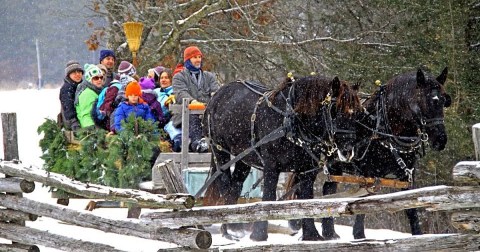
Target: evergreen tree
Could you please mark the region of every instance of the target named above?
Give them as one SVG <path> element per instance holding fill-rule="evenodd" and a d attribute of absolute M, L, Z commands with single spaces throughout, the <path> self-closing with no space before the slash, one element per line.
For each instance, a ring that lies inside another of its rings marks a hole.
<path fill-rule="evenodd" d="M 38 134 L 44 133 L 44 137 L 39 141 L 43 153 L 41 157 L 45 162 L 44 167 L 47 171 L 60 173 L 77 180 L 90 183 L 103 184 L 108 186 L 124 188 L 138 188 L 138 183 L 151 179 L 151 169 L 157 153 L 159 136 L 156 131 L 157 127 L 155 123 L 134 117 L 133 114 L 122 124 L 124 129 L 116 135 L 108 136 L 106 131 L 101 129 L 81 129 L 77 135 L 79 145 L 68 143 L 63 131 L 54 120 L 47 119 L 38 129 Z"/>

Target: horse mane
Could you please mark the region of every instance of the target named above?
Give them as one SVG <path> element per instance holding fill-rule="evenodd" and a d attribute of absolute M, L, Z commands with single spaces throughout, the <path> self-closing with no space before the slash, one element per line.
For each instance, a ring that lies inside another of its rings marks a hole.
<path fill-rule="evenodd" d="M 341 81 L 340 89 L 339 94 L 337 98 L 337 111 L 343 114 L 353 116 L 356 112 L 360 112 L 362 109 L 362 105 L 358 96 L 358 93 L 349 86 L 345 81 Z"/>
<path fill-rule="evenodd" d="M 390 106 L 394 108 L 401 109 L 407 109 L 411 103 L 415 101 L 420 102 L 420 103 L 425 101 L 423 99 L 417 100 L 415 99 L 419 99 L 419 90 L 417 87 L 416 71 L 412 71 L 398 76 L 388 81 L 386 87 L 386 91 L 388 95 L 389 99 Z M 424 71 L 425 82 L 432 83 L 437 83 L 436 78 L 430 74 Z M 442 85 L 438 85 L 430 88 L 436 88 L 440 89 L 442 94 L 446 93 Z"/>
<path fill-rule="evenodd" d="M 279 88 L 286 88 L 295 85 L 294 90 L 294 111 L 300 114 L 303 114 L 311 116 L 316 114 L 322 106 L 322 103 L 331 89 L 331 80 L 325 77 L 316 75 L 318 76 L 309 76 L 297 79 L 296 81 L 292 82 L 285 81 Z"/>
<path fill-rule="evenodd" d="M 390 102 L 393 102 L 392 106 L 397 107 L 402 107 L 402 105 L 406 105 L 410 102 L 409 100 L 413 97 L 415 97 L 416 81 L 416 72 L 410 72 L 405 74 L 400 75 L 388 81 L 386 85 L 385 90 L 388 95 L 395 99 L 389 99 Z"/>
<path fill-rule="evenodd" d="M 294 109 L 297 113 L 311 116 L 316 114 L 322 106 L 322 103 L 331 89 L 331 81 L 333 80 L 323 76 L 316 75 L 314 76 L 309 76 L 301 78 L 297 78 L 294 82 L 291 78 L 286 78 L 273 92 L 270 98 L 272 102 L 274 98 L 279 92 L 289 89 L 292 85 L 296 85 L 294 92 L 295 99 L 294 104 Z M 351 112 L 360 111 L 362 106 L 357 94 L 345 81 L 341 81 L 341 83 L 337 100 L 337 107 L 338 111 L 348 114 L 354 114 Z"/>

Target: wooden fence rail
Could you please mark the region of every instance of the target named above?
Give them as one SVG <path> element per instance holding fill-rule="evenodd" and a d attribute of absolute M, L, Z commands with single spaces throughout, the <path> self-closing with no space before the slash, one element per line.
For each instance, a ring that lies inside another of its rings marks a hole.
<path fill-rule="evenodd" d="M 137 204 L 141 207 L 160 208 L 178 209 L 193 208 L 195 200 L 192 195 L 184 194 L 172 194 L 168 195 L 152 194 L 144 191 L 129 189 L 122 189 L 93 184 L 88 184 L 73 180 L 61 174 L 50 172 L 36 168 L 30 167 L 25 167 L 21 164 L 7 161 L 2 161 L 0 164 L 0 172 L 12 176 L 20 177 L 32 181 L 43 183 L 45 185 L 62 189 L 70 193 L 88 198 L 98 199 L 99 198 L 103 199 L 114 200 Z"/>
<path fill-rule="evenodd" d="M 171 212 L 151 212 L 140 215 L 143 220 L 154 220 L 157 227 L 173 227 L 177 226 L 222 223 L 250 222 L 254 221 L 307 218 L 316 218 L 346 216 L 357 214 L 369 214 L 382 211 L 396 212 L 405 209 L 423 207 L 430 211 L 434 211 L 480 207 L 480 187 L 462 187 L 434 186 L 383 195 L 379 195 L 362 198 L 322 199 L 264 202 L 260 202 L 238 205 L 202 207 Z"/>
<path fill-rule="evenodd" d="M 174 229 L 168 228 L 159 228 L 147 222 L 142 222 L 137 219 L 115 220 L 99 216 L 87 211 L 77 211 L 61 205 L 54 205 L 31 200 L 27 198 L 18 198 L 14 196 L 0 195 L 0 205 L 12 209 L 55 219 L 84 227 L 92 228 L 108 232 L 132 236 L 154 240 L 164 241 L 193 248 L 200 248 L 204 249 L 210 247 L 212 241 L 211 234 L 204 230 L 189 228 Z"/>
<path fill-rule="evenodd" d="M 239 205 L 192 208 L 195 200 L 191 195 L 183 194 L 158 195 L 136 190 L 120 189 L 74 181 L 63 175 L 48 172 L 9 161 L 0 161 L 0 172 L 6 174 L 8 178 L 0 180 L 0 192 L 14 192 L 9 194 L 0 194 L 0 206 L 7 209 L 0 209 L 0 237 L 12 240 L 14 244 L 0 244 L 0 250 L 15 251 L 39 251 L 35 244 L 69 251 L 121 251 L 111 246 L 83 241 L 23 226 L 26 221 L 35 221 L 39 215 L 82 226 L 109 232 L 174 243 L 183 247 L 171 251 L 182 251 L 190 249 L 208 249 L 212 243 L 212 236 L 208 231 L 184 227 L 208 224 L 248 222 L 266 220 L 332 217 L 359 214 L 368 214 L 384 211 L 394 212 L 406 209 L 422 207 L 429 211 L 456 210 L 452 215 L 452 222 L 460 229 L 474 234 L 463 234 L 416 236 L 403 239 L 375 240 L 360 240 L 349 242 L 299 242 L 295 244 L 263 244 L 232 249 L 224 248 L 209 249 L 215 251 L 250 251 L 267 250 L 271 251 L 326 250 L 344 251 L 359 250 L 379 251 L 392 250 L 414 251 L 419 249 L 469 251 L 480 250 L 480 228 L 478 224 L 480 217 L 480 163 L 459 163 L 454 169 L 455 181 L 463 185 L 467 184 L 472 186 L 438 186 L 362 198 L 322 199 L 269 202 L 261 202 Z M 73 210 L 67 207 L 40 202 L 21 197 L 19 193 L 33 191 L 33 180 L 71 193 L 89 198 L 100 198 L 136 204 L 142 207 L 175 209 L 171 211 L 143 213 L 140 220 L 132 219 L 118 220 L 98 216 L 90 212 Z M 4 121 L 10 122 L 14 121 L 8 115 Z M 8 160 L 18 159 L 18 152 L 15 158 L 4 158 Z M 7 134 L 16 138 L 16 132 Z M 5 117 L 2 113 L 2 125 Z"/>

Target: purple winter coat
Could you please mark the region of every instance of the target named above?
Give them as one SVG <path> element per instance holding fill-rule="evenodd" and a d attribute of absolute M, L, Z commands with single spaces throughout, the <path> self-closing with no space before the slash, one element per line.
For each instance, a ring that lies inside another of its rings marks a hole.
<path fill-rule="evenodd" d="M 158 101 L 157 98 L 156 94 L 151 90 L 142 90 L 142 97 L 141 97 L 149 106 L 153 116 L 156 121 L 158 121 L 160 129 L 164 127 L 168 122 L 168 118 L 165 117 L 162 110 L 161 105 Z"/>

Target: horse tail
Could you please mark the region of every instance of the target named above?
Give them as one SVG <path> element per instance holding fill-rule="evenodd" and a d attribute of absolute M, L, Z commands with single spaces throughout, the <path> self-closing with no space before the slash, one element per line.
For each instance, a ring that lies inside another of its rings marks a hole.
<path fill-rule="evenodd" d="M 296 193 L 291 193 L 290 192 L 296 184 L 297 182 L 297 177 L 295 172 L 289 174 L 285 183 L 285 193 L 290 193 L 285 199 L 286 200 L 293 200 L 297 198 L 296 195 Z"/>

